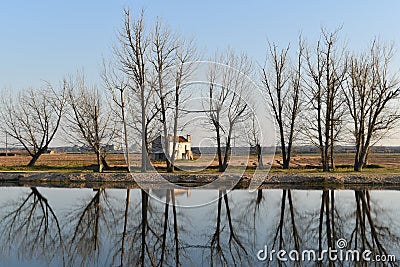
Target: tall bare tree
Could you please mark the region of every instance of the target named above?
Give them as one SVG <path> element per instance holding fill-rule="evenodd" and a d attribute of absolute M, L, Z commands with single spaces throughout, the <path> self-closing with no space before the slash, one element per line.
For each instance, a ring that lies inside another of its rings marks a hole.
<path fill-rule="evenodd" d="M 182 99 L 182 92 L 186 85 L 187 80 L 195 69 L 195 65 L 194 62 L 198 59 L 198 55 L 194 44 L 192 40 L 187 40 L 181 37 L 177 39 L 178 45 L 175 51 L 174 60 L 174 66 L 172 69 L 173 89 L 172 100 L 172 104 L 171 104 L 173 112 L 172 118 L 173 118 L 172 134 L 173 138 L 172 151 L 176 151 L 177 142 L 178 136 L 178 121 L 181 116 L 182 103 L 186 99 Z M 168 171 L 173 173 L 176 153 L 172 153 L 170 163 L 170 167 Z"/>
<path fill-rule="evenodd" d="M 267 93 L 267 97 L 274 113 L 274 117 L 278 127 L 280 148 L 282 157 L 282 167 L 287 170 L 290 166 L 291 152 L 297 129 L 297 123 L 301 108 L 301 74 L 303 47 L 301 39 L 299 37 L 299 49 L 297 55 L 297 62 L 292 64 L 288 55 L 289 50 L 289 46 L 279 52 L 276 45 L 269 43 L 267 61 L 267 63 L 263 70 L 263 81 L 264 87 Z"/>
<path fill-rule="evenodd" d="M 117 108 L 116 110 L 114 109 L 115 116 L 121 120 L 123 128 L 122 134 L 123 138 L 123 143 L 125 151 L 125 158 L 127 165 L 128 173 L 131 169 L 131 165 L 129 149 L 129 143 L 127 121 L 127 98 L 127 94 L 128 82 L 125 76 L 121 74 L 117 67 L 111 63 L 107 65 L 104 63 L 102 77 L 105 86 L 112 96 L 113 102 Z M 115 136 L 118 136 L 119 131 L 115 130 Z"/>
<path fill-rule="evenodd" d="M 147 36 L 147 45 L 145 53 L 143 75 L 146 75 L 146 85 L 148 88 L 146 103 L 146 125 L 151 124 L 154 114 L 159 120 L 160 126 L 157 134 L 161 133 L 166 163 L 168 171 L 173 171 L 174 154 L 176 143 L 179 112 L 179 107 L 181 103 L 180 96 L 183 87 L 182 84 L 188 74 L 191 65 L 189 62 L 195 60 L 195 50 L 192 42 L 185 39 L 174 32 L 163 22 L 158 18 L 148 33 L 144 28 L 142 34 Z M 174 128 L 172 136 L 173 141 L 175 139 L 173 147 L 170 146 L 171 139 L 170 128 Z M 146 142 L 148 143 L 150 135 L 146 131 L 147 138 Z M 169 125 L 172 120 L 174 126 Z M 169 111 L 174 109 L 174 113 Z"/>
<path fill-rule="evenodd" d="M 31 89 L 21 93 L 16 96 L 3 97 L 1 101 L 1 119 L 5 126 L 4 128 L 7 136 L 14 138 L 28 153 L 32 157 L 27 166 L 34 166 L 36 162 L 42 154 L 46 152 L 58 129 L 63 115 L 66 101 L 66 81 L 64 81 L 60 90 L 55 89 L 48 83 L 46 88 L 41 88 L 36 90 Z"/>
<path fill-rule="evenodd" d="M 171 76 L 169 74 L 174 63 L 174 56 L 177 45 L 176 35 L 172 33 L 168 26 L 163 23 L 159 18 L 155 23 L 151 36 L 151 53 L 149 57 L 152 65 L 152 71 L 154 82 L 152 83 L 155 87 L 155 91 L 159 98 L 160 110 L 160 122 L 162 126 L 162 138 L 167 169 L 171 171 L 171 152 L 174 154 L 174 150 L 170 151 L 170 140 L 168 128 L 167 114 L 167 110 L 170 106 L 172 90 L 171 89 Z"/>
<path fill-rule="evenodd" d="M 361 171 L 366 161 L 370 146 L 381 139 L 387 132 L 393 128 L 400 118 L 400 115 L 397 110 L 393 108 L 393 102 L 400 94 L 400 86 L 399 81 L 390 70 L 390 65 L 393 55 L 393 45 L 386 46 L 374 40 L 371 45 L 368 53 L 357 56 L 352 56 L 348 73 L 349 77 L 349 81 L 345 91 L 346 101 L 352 121 L 352 129 L 354 137 L 356 154 L 355 152 L 354 171 Z"/>
<path fill-rule="evenodd" d="M 140 17 L 131 21 L 130 10 L 124 9 L 124 27 L 119 33 L 119 44 L 113 49 L 118 61 L 117 68 L 123 72 L 127 78 L 127 83 L 131 93 L 131 106 L 127 108 L 132 113 L 139 114 L 140 121 L 134 117 L 131 122 L 127 123 L 128 127 L 132 127 L 141 136 L 142 158 L 141 171 L 145 172 L 149 163 L 148 153 L 150 141 L 161 133 L 165 152 L 168 171 L 173 171 L 174 153 L 170 157 L 170 136 L 169 132 L 173 127 L 173 138 L 177 139 L 177 122 L 179 114 L 179 107 L 181 102 L 180 95 L 183 88 L 182 84 L 187 76 L 191 65 L 188 63 L 195 59 L 195 51 L 193 43 L 173 32 L 158 18 L 151 28 L 145 27 L 145 17 L 143 9 Z M 173 121 L 174 126 L 169 125 L 170 121 Z M 176 140 L 172 148 L 176 148 Z"/>
<path fill-rule="evenodd" d="M 339 46 L 338 41 L 339 30 L 332 32 L 328 32 L 322 28 L 320 39 L 314 51 L 312 51 L 307 47 L 304 52 L 304 56 L 306 63 L 307 78 L 305 78 L 305 89 L 309 104 L 306 124 L 302 129 L 308 139 L 319 148 L 321 156 L 321 160 L 323 171 L 329 171 L 334 169 L 334 147 L 335 143 L 338 139 L 344 124 L 345 109 L 342 89 L 346 78 L 347 64 L 347 52 L 345 48 Z"/>
<path fill-rule="evenodd" d="M 148 52 L 150 44 L 150 37 L 148 32 L 145 27 L 144 14 L 143 9 L 140 16 L 132 21 L 131 20 L 130 9 L 124 9 L 124 24 L 118 36 L 119 45 L 115 47 L 114 52 L 118 59 L 121 65 L 121 69 L 130 79 L 129 86 L 133 93 L 133 96 L 139 104 L 140 116 L 140 124 L 141 146 L 142 155 L 141 160 L 141 171 L 146 173 L 148 164 L 148 132 L 149 119 L 153 120 L 156 116 L 148 116 L 149 105 L 152 103 L 154 91 L 153 87 L 149 85 L 148 76 L 149 61 L 148 60 Z"/>
<path fill-rule="evenodd" d="M 104 167 L 109 168 L 106 159 L 107 145 L 109 145 L 114 137 L 115 127 L 115 123 L 112 119 L 108 104 L 104 100 L 104 99 L 95 86 L 90 88 L 86 83 L 83 75 L 79 76 L 73 81 L 69 81 L 68 100 L 70 111 L 66 116 L 68 123 L 65 127 L 65 131 L 69 134 L 72 140 L 81 144 L 91 149 L 96 155 L 98 168 L 97 169 L 98 172 L 102 172 Z"/>
<path fill-rule="evenodd" d="M 252 69 L 252 63 L 245 54 L 237 55 L 230 50 L 216 57 L 215 61 L 225 65 L 214 64 L 209 71 L 209 95 L 208 102 L 204 105 L 209 122 L 216 134 L 217 150 L 217 154 L 219 167 L 219 171 L 222 172 L 227 168 L 231 154 L 231 149 L 232 133 L 239 123 L 245 121 L 249 113 L 248 105 L 246 101 L 249 87 L 251 86 L 247 77 L 251 75 Z M 226 148 L 223 153 L 223 146 Z"/>

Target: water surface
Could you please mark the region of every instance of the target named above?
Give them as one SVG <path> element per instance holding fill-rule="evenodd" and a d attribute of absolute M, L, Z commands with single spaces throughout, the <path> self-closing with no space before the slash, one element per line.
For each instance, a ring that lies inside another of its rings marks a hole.
<path fill-rule="evenodd" d="M 237 190 L 227 193 L 221 190 L 199 190 L 181 191 L 165 190 L 153 191 L 150 197 L 145 191 L 138 189 L 80 189 L 25 187 L 0 187 L 0 228 L 1 266 L 177 266 L 224 266 L 228 265 L 251 266 L 275 266 L 281 263 L 285 266 L 315 266 L 319 263 L 313 261 L 281 262 L 274 257 L 272 262 L 259 260 L 257 256 L 262 249 L 293 251 L 315 250 L 317 257 L 325 248 L 339 249 L 337 241 L 344 239 L 348 245 L 341 250 L 356 249 L 360 251 L 370 250 L 375 255 L 393 255 L 400 260 L 400 229 L 398 204 L 400 197 L 399 191 L 337 190 L 303 190 L 273 189 L 253 191 Z M 355 266 L 364 262 L 332 260 L 326 257 L 322 261 L 322 266 Z M 201 201 L 208 204 L 196 207 L 185 207 Z M 399 261 L 385 264 L 395 266 Z M 375 262 L 378 267 L 383 265 Z"/>

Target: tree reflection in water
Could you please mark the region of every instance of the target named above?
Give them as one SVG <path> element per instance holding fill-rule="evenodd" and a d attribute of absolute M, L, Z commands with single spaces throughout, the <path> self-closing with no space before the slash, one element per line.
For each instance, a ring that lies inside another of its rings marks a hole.
<path fill-rule="evenodd" d="M 268 245 L 269 251 L 273 250 L 277 251 L 282 250 L 290 251 L 293 250 L 300 251 L 301 246 L 302 242 L 301 235 L 298 224 L 301 224 L 300 217 L 297 212 L 293 203 L 292 195 L 292 191 L 285 188 L 282 192 L 280 199 L 279 212 L 277 218 L 278 218 L 277 225 L 272 229 L 271 233 L 266 240 L 269 240 L 266 245 Z M 289 263 L 281 261 L 268 261 L 267 266 L 273 265 L 286 266 L 302 266 L 300 261 L 291 262 Z M 264 210 L 259 211 L 265 216 L 270 216 L 270 214 Z M 261 229 L 265 229 L 265 225 L 260 225 L 259 228 Z M 257 230 L 260 231 L 262 232 L 266 230 Z M 257 199 L 259 199 L 259 195 L 258 193 Z"/>
<path fill-rule="evenodd" d="M 372 263 L 363 261 L 361 253 L 367 249 L 372 251 L 374 255 L 388 255 L 383 242 L 384 239 L 388 246 L 394 246 L 399 243 L 400 239 L 399 228 L 394 224 L 391 226 L 394 231 L 390 231 L 387 222 L 390 218 L 390 214 L 379 207 L 378 203 L 374 204 L 376 211 L 374 215 L 371 206 L 371 198 L 368 190 L 358 191 L 354 190 L 355 199 L 355 203 L 350 203 L 350 209 L 355 209 L 355 212 L 346 213 L 347 209 L 341 206 L 339 210 L 336 205 L 335 190 L 324 190 L 322 191 L 317 228 L 313 222 L 311 214 L 305 218 L 311 217 L 308 221 L 308 227 L 310 230 L 311 240 L 315 238 L 315 234 L 317 231 L 318 241 L 318 257 L 321 257 L 322 251 L 329 248 L 333 249 L 354 250 L 360 251 L 360 261 L 349 263 L 353 266 L 370 266 L 374 263 L 374 266 L 397 266 L 397 264 L 392 262 L 385 263 L 379 262 Z M 344 266 L 346 261 L 332 260 L 326 254 L 322 261 L 316 262 L 316 266 Z M 340 238 L 344 238 L 348 242 L 345 248 L 337 248 L 337 242 Z M 308 249 L 312 249 L 312 242 L 309 243 Z M 305 231 L 304 235 L 309 234 Z M 340 203 L 342 205 L 348 203 Z M 383 221 L 379 222 L 380 218 Z"/>
<path fill-rule="evenodd" d="M 215 230 L 209 243 L 210 255 L 210 266 L 218 265 L 242 265 L 249 260 L 248 254 L 246 246 L 242 244 L 242 237 L 238 233 L 245 229 L 236 229 L 234 228 L 240 224 L 233 224 L 235 223 L 232 218 L 228 195 L 227 195 L 225 190 L 219 190 L 218 204 L 216 221 Z M 228 226 L 228 235 L 224 231 L 227 224 L 223 225 L 222 220 L 222 201 L 225 205 L 225 210 Z"/>
<path fill-rule="evenodd" d="M 37 188 L 31 187 L 28 192 L 23 189 L 21 198 L 17 201 L 8 202 L 1 209 L 0 240 L 3 253 L 14 254 L 25 260 L 41 260 L 50 265 L 85 266 L 101 265 L 110 266 L 162 266 L 209 265 L 213 266 L 240 265 L 250 266 L 257 264 L 256 253 L 261 248 L 259 242 L 268 245 L 269 250 L 300 251 L 314 249 L 320 257 L 321 251 L 330 247 L 335 250 L 337 240 L 344 237 L 348 242 L 347 249 L 370 250 L 377 254 L 384 255 L 392 254 L 399 249 L 400 231 L 396 216 L 386 207 L 382 208 L 379 196 L 375 197 L 367 190 L 345 191 L 339 192 L 332 190 L 313 191 L 309 194 L 317 201 L 307 199 L 308 192 L 285 189 L 278 191 L 259 190 L 254 194 L 250 194 L 246 191 L 236 191 L 229 195 L 223 190 L 202 193 L 217 193 L 219 197 L 217 201 L 199 208 L 185 209 L 177 206 L 177 191 L 169 189 L 153 192 L 164 201 L 153 199 L 145 190 L 120 190 L 96 189 L 89 198 L 78 200 L 73 204 L 66 204 L 65 216 L 58 215 L 59 212 Z M 278 266 L 346 266 L 347 262 L 331 261 L 326 256 L 322 262 L 264 262 L 263 265 Z M 366 262 L 350 263 L 351 266 L 367 266 Z"/>
<path fill-rule="evenodd" d="M 375 214 L 371 205 L 372 202 L 369 190 L 355 190 L 354 192 L 356 207 L 355 215 L 353 217 L 355 221 L 355 225 L 349 239 L 348 247 L 351 248 L 363 251 L 367 249 L 371 251 L 376 255 L 387 255 L 389 254 L 383 242 L 398 244 L 400 243 L 400 236 L 399 229 L 395 229 L 393 224 L 388 223 L 388 218 L 384 218 L 385 211 L 375 203 Z M 397 266 L 393 262 L 388 265 Z M 386 223 L 382 222 L 386 219 Z"/>
<path fill-rule="evenodd" d="M 27 259 L 42 258 L 49 264 L 58 256 L 61 257 L 63 266 L 65 266 L 64 244 L 59 221 L 54 210 L 46 198 L 40 193 L 36 187 L 31 187 L 29 192 L 26 196 L 21 197 L 19 201 L 15 201 L 2 207 L 2 211 L 5 215 L 1 218 L 1 228 L 2 250 L 14 251 L 18 251 L 19 257 Z"/>
<path fill-rule="evenodd" d="M 116 234 L 114 209 L 107 194 L 105 189 L 99 188 L 101 189 L 93 189 L 96 193 L 95 195 L 80 207 L 69 213 L 67 219 L 66 228 L 71 232 L 65 239 L 68 247 L 69 265 L 75 266 L 77 265 L 86 266 L 92 263 L 100 264 L 99 263 L 101 248 L 102 244 L 109 241 L 105 238 L 105 235 L 112 236 Z"/>
<path fill-rule="evenodd" d="M 179 227 L 178 220 L 179 215 L 176 206 L 176 198 L 174 190 L 160 190 L 154 193 L 161 198 L 166 198 L 163 203 L 153 198 L 144 190 L 140 190 L 140 201 L 135 205 L 130 206 L 130 190 L 128 189 L 126 194 L 125 207 L 121 221 L 123 221 L 122 233 L 117 235 L 115 243 L 118 248 L 113 253 L 113 265 L 126 266 L 169 266 L 173 265 L 177 266 L 181 265 L 180 258 L 185 253 L 181 248 L 182 246 L 179 237 L 179 232 L 184 227 Z M 119 260 L 117 264 L 117 257 Z"/>

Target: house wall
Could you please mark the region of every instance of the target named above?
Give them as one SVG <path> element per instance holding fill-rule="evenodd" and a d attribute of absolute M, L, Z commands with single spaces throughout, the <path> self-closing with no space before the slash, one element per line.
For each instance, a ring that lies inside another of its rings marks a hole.
<path fill-rule="evenodd" d="M 187 156 L 187 152 L 190 151 L 191 151 L 191 146 L 190 142 L 181 142 L 176 144 L 175 157 L 175 159 L 179 159 L 177 160 L 184 159 L 189 159 Z M 173 142 L 170 142 L 169 150 L 172 156 Z"/>
<path fill-rule="evenodd" d="M 189 142 L 177 142 L 176 145 L 175 155 L 175 159 L 179 160 L 182 159 L 192 159 L 192 158 L 190 136 L 189 134 Z M 163 137 L 159 136 L 152 143 L 152 159 L 154 160 L 158 160 L 165 159 L 164 151 L 163 150 L 162 138 Z M 173 142 L 172 139 L 169 143 L 169 148 L 170 154 L 172 157 L 173 146 Z"/>

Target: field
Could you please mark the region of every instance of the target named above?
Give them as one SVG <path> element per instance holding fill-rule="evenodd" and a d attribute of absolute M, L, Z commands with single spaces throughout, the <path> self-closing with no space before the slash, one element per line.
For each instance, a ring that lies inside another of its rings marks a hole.
<path fill-rule="evenodd" d="M 44 154 L 39 159 L 34 167 L 25 167 L 31 158 L 26 155 L 4 156 L 0 156 L 0 171 L 35 171 L 55 171 L 72 172 L 93 171 L 96 163 L 96 158 L 94 154 Z M 368 163 L 369 167 L 364 169 L 365 172 L 400 172 L 400 154 L 371 154 Z M 292 158 L 291 167 L 293 172 L 314 172 L 319 171 L 319 156 L 316 154 L 304 154 L 302 155 L 294 155 Z M 177 161 L 177 165 L 189 169 L 196 170 L 205 169 L 208 165 L 207 172 L 215 171 L 217 166 L 217 160 L 210 157 L 203 157 L 201 158 L 195 158 L 195 161 Z M 336 167 L 338 172 L 352 172 L 353 154 L 338 154 L 335 158 Z M 231 162 L 231 166 L 243 169 L 243 168 L 254 169 L 257 162 L 256 156 L 252 156 L 248 159 L 242 156 L 235 156 Z M 123 154 L 111 154 L 106 156 L 108 164 L 116 171 L 121 170 L 119 167 L 127 166 Z M 281 157 L 278 154 L 273 160 L 272 171 L 280 172 L 285 171 L 280 168 Z M 135 154 L 130 156 L 131 166 L 139 168 L 140 164 L 140 155 Z M 154 166 L 162 172 L 165 168 L 165 163 L 161 161 L 153 162 Z M 264 163 L 268 162 L 268 159 L 264 159 Z"/>

